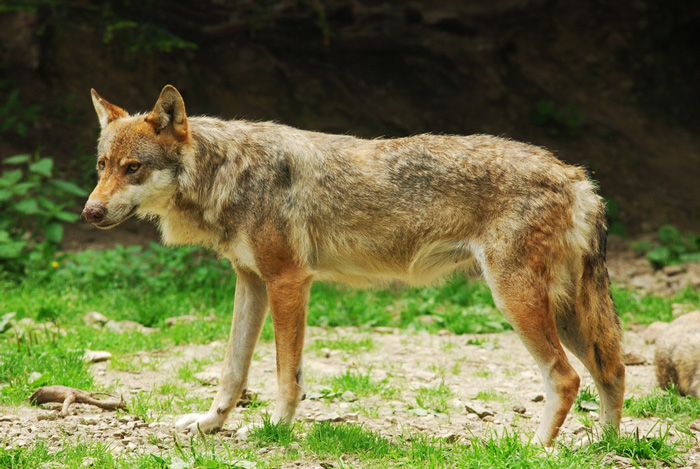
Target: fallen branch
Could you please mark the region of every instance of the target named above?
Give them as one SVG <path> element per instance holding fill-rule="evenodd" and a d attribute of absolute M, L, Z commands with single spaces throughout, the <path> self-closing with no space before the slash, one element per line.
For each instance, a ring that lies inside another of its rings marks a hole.
<path fill-rule="evenodd" d="M 127 409 L 123 398 L 118 399 L 97 399 L 95 393 L 89 393 L 85 391 L 65 386 L 46 386 L 38 388 L 29 398 L 29 401 L 35 404 L 40 404 L 52 402 L 64 404 L 63 405 L 59 415 L 63 417 L 67 415 L 69 406 L 74 403 L 79 403 L 93 405 L 105 410 Z"/>

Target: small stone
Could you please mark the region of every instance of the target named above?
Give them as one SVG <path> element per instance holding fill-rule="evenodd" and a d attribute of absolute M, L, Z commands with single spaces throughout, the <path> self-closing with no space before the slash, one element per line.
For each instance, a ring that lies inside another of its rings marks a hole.
<path fill-rule="evenodd" d="M 378 333 L 389 334 L 394 334 L 398 333 L 398 329 L 393 327 L 379 326 L 377 326 L 372 328 L 373 331 Z"/>
<path fill-rule="evenodd" d="M 669 265 L 662 268 L 662 272 L 666 275 L 669 276 L 674 276 L 683 273 L 683 269 L 681 266 L 677 265 Z"/>
<path fill-rule="evenodd" d="M 157 330 L 156 329 L 144 326 L 138 322 L 126 320 L 124 321 L 118 321 L 109 320 L 104 327 L 117 333 L 123 333 L 129 331 L 135 330 L 144 334 L 149 334 Z"/>
<path fill-rule="evenodd" d="M 355 395 L 352 391 L 348 390 L 341 395 L 341 399 L 345 401 L 346 402 L 355 402 L 357 399 Z"/>
<path fill-rule="evenodd" d="M 431 381 L 437 378 L 437 376 L 435 373 L 427 371 L 417 371 L 414 376 L 418 379 L 425 381 Z"/>
<path fill-rule="evenodd" d="M 86 349 L 82 359 L 90 363 L 96 363 L 106 361 L 111 359 L 112 355 L 110 352 L 104 351 L 94 351 Z"/>
<path fill-rule="evenodd" d="M 442 437 L 444 441 L 451 444 L 456 442 L 460 437 L 461 436 L 456 433 L 448 433 L 442 436 Z"/>
<path fill-rule="evenodd" d="M 623 363 L 628 366 L 632 366 L 643 365 L 646 363 L 646 359 L 642 356 L 638 354 L 632 352 L 623 353 Z"/>
<path fill-rule="evenodd" d="M 315 418 L 313 420 L 320 423 L 323 422 L 339 422 L 343 420 L 343 418 L 336 412 L 331 412 L 330 414 L 322 415 Z"/>
<path fill-rule="evenodd" d="M 100 420 L 99 418 L 92 416 L 86 416 L 81 419 L 81 423 L 84 425 L 95 425 L 99 424 Z"/>
<path fill-rule="evenodd" d="M 533 402 L 539 402 L 544 401 L 545 397 L 543 394 L 539 393 L 536 393 L 531 395 L 530 400 Z"/>
<path fill-rule="evenodd" d="M 479 418 L 483 419 L 486 417 L 494 415 L 494 412 L 481 403 L 474 401 L 470 401 L 472 402 L 465 403 L 465 409 L 469 412 L 477 415 Z"/>
<path fill-rule="evenodd" d="M 512 408 L 513 411 L 518 414 L 525 414 L 527 410 L 526 409 L 523 405 L 515 404 Z"/>
<path fill-rule="evenodd" d="M 103 326 L 110 320 L 99 312 L 94 311 L 87 313 L 84 317 L 84 321 L 89 324 Z"/>
<path fill-rule="evenodd" d="M 325 347 L 321 349 L 321 355 L 325 358 L 330 358 L 331 354 L 331 352 L 330 348 L 326 347 Z"/>
<path fill-rule="evenodd" d="M 178 324 L 183 324 L 195 322 L 199 319 L 197 316 L 191 315 L 180 315 L 182 316 L 171 317 L 165 319 L 165 325 L 172 326 Z"/>
<path fill-rule="evenodd" d="M 94 467 L 96 462 L 95 458 L 89 457 L 85 457 L 82 462 L 81 465 L 81 467 Z"/>

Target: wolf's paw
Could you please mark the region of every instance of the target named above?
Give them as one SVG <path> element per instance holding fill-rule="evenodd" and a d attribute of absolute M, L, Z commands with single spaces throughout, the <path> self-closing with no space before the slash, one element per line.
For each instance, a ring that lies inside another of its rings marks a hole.
<path fill-rule="evenodd" d="M 218 431 L 222 428 L 224 422 L 220 415 L 212 415 L 207 413 L 205 414 L 188 414 L 181 417 L 174 425 L 176 431 L 181 432 L 188 432 L 193 434 L 204 433 L 212 433 Z"/>

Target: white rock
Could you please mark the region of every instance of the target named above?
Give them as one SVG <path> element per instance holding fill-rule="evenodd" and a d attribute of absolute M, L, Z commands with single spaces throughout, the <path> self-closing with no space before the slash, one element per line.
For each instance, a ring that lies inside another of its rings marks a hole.
<path fill-rule="evenodd" d="M 90 363 L 94 363 L 106 361 L 111 359 L 112 355 L 110 352 L 104 351 L 95 351 L 86 349 L 82 359 Z"/>

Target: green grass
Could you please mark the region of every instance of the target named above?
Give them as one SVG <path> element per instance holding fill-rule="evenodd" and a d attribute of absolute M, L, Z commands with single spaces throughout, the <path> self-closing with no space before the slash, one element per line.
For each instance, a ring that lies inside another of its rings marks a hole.
<path fill-rule="evenodd" d="M 425 410 L 446 414 L 449 410 L 448 399 L 454 396 L 454 392 L 442 381 L 437 387 L 421 387 L 416 390 L 415 398 L 417 406 Z"/>
<path fill-rule="evenodd" d="M 339 395 L 346 391 L 350 391 L 354 393 L 356 397 L 364 397 L 381 392 L 383 388 L 382 384 L 372 379 L 369 371 L 365 373 L 351 370 L 346 370 L 343 374 L 330 377 L 324 381 L 328 384 L 335 395 Z"/>
<path fill-rule="evenodd" d="M 695 420 L 700 417 L 700 401 L 696 398 L 692 396 L 681 396 L 675 388 L 671 388 L 667 390 L 656 389 L 649 394 L 639 397 L 632 397 L 625 400 L 624 407 L 625 414 L 635 417 L 649 417 L 654 416 L 662 418 L 669 418 L 679 421 L 686 421 Z"/>
<path fill-rule="evenodd" d="M 336 338 L 317 338 L 314 340 L 309 348 L 312 350 L 319 350 L 326 348 L 333 350 L 339 350 L 351 353 L 370 351 L 376 350 L 376 346 L 371 337 L 367 337 L 357 340 L 346 337 L 338 337 Z"/>

